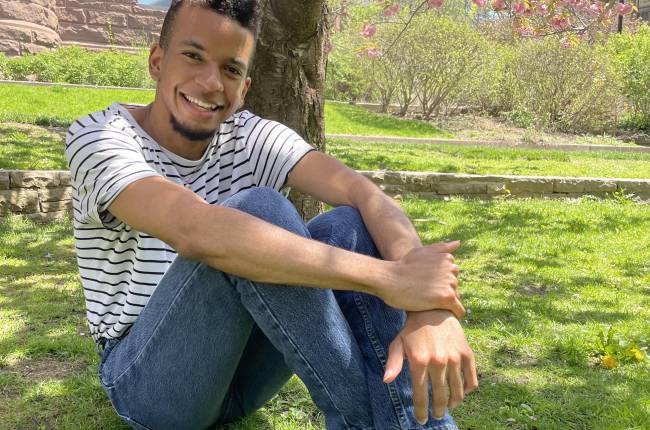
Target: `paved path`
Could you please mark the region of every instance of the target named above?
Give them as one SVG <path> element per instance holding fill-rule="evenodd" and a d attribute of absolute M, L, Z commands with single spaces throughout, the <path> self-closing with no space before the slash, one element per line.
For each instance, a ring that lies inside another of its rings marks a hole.
<path fill-rule="evenodd" d="M 507 148 L 518 148 L 548 150 L 575 151 L 589 152 L 598 151 L 623 152 L 650 153 L 650 147 L 636 146 L 592 145 L 582 144 L 530 144 L 499 141 L 470 140 L 438 138 L 386 137 L 388 136 L 364 136 L 341 134 L 327 134 L 326 138 L 334 138 L 347 139 L 362 142 L 375 142 L 405 144 L 459 145 L 460 146 L 477 146 Z"/>

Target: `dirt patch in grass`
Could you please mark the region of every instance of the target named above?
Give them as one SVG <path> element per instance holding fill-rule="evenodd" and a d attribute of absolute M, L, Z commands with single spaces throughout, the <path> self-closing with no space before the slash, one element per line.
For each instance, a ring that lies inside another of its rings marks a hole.
<path fill-rule="evenodd" d="M 518 288 L 518 292 L 524 295 L 529 296 L 543 296 L 547 294 L 552 291 L 556 290 L 557 288 L 556 286 L 542 285 L 532 285 L 526 284 L 522 285 Z"/>
<path fill-rule="evenodd" d="M 16 363 L 12 363 L 2 369 L 3 372 L 13 373 L 30 382 L 34 381 L 53 380 L 61 380 L 79 373 L 86 369 L 88 364 L 82 361 L 64 360 L 53 358 L 30 358 L 28 359 L 22 359 Z"/>
<path fill-rule="evenodd" d="M 515 144 L 521 143 L 546 145 L 553 144 L 580 144 L 603 145 L 633 145 L 635 141 L 620 139 L 605 135 L 578 135 L 518 127 L 509 121 L 495 118 L 471 115 L 458 115 L 451 117 L 437 118 L 431 122 L 441 129 L 452 132 L 457 139 L 470 139 L 487 140 L 507 142 Z"/>

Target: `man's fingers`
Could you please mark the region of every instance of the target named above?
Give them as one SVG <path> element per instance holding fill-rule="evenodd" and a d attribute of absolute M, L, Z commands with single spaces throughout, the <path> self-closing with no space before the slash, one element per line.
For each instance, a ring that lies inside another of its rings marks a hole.
<path fill-rule="evenodd" d="M 461 367 L 459 362 L 453 364 L 450 362 L 447 369 L 447 379 L 449 387 L 449 398 L 448 407 L 451 409 L 461 404 L 464 398 L 464 392 L 463 379 L 461 375 Z"/>
<path fill-rule="evenodd" d="M 398 336 L 389 346 L 389 352 L 387 360 L 386 367 L 383 379 L 384 383 L 390 383 L 394 381 L 397 376 L 398 376 L 402 369 L 404 357 L 403 344 L 401 338 Z"/>
<path fill-rule="evenodd" d="M 451 242 L 438 243 L 432 244 L 427 246 L 436 252 L 443 253 L 451 253 L 457 250 L 460 246 L 460 241 L 455 241 Z"/>
<path fill-rule="evenodd" d="M 428 421 L 429 402 L 428 387 L 429 389 L 427 368 L 416 365 L 412 362 L 409 363 L 412 381 L 413 399 L 416 420 L 423 425 Z"/>
<path fill-rule="evenodd" d="M 447 310 L 449 310 L 454 313 L 454 314 L 458 319 L 462 318 L 465 314 L 465 309 L 458 297 L 458 294 L 456 294 L 450 309 Z"/>
<path fill-rule="evenodd" d="M 479 386 L 476 368 L 474 353 L 470 351 L 469 354 L 465 355 L 462 360 L 462 370 L 464 378 L 464 393 L 466 394 L 470 392 L 475 390 Z"/>
<path fill-rule="evenodd" d="M 460 273 L 460 267 L 458 265 L 454 264 L 452 266 L 452 273 L 456 276 L 458 276 Z"/>
<path fill-rule="evenodd" d="M 449 388 L 447 384 L 447 376 L 446 378 L 447 369 L 446 365 L 433 365 L 429 367 L 429 375 L 431 379 L 432 387 L 432 396 L 433 412 L 434 418 L 439 419 L 443 417 L 449 401 Z"/>

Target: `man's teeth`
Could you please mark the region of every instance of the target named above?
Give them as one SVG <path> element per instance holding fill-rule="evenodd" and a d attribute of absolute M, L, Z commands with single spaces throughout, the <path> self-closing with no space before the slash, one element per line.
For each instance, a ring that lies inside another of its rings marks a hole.
<path fill-rule="evenodd" d="M 209 110 L 215 110 L 220 106 L 205 102 L 202 101 L 192 97 L 188 95 L 185 95 L 186 99 L 192 103 L 204 109 Z"/>

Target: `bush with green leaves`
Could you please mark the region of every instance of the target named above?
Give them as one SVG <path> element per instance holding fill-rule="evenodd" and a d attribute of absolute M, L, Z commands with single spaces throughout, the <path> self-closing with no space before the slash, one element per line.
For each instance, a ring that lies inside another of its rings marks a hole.
<path fill-rule="evenodd" d="M 564 46 L 558 38 L 549 37 L 542 39 L 521 40 L 508 43 L 488 43 L 479 54 L 482 58 L 481 70 L 471 80 L 463 96 L 467 104 L 480 107 L 485 112 L 509 119 L 518 126 L 528 126 L 545 127 L 570 132 L 588 132 L 603 133 L 611 130 L 614 126 L 622 104 L 619 82 L 608 53 L 601 45 L 584 43 L 568 47 Z"/>
<path fill-rule="evenodd" d="M 143 51 L 135 54 L 112 50 L 96 52 L 86 50 L 79 47 L 72 46 L 35 54 L 11 58 L 6 61 L 4 73 L 9 80 L 34 80 L 47 82 L 127 87 L 153 87 L 153 83 L 149 75 L 147 65 L 147 53 Z M 2 73 L 2 63 L 0 59 L 0 73 Z"/>
<path fill-rule="evenodd" d="M 642 24 L 636 32 L 627 32 L 613 36 L 608 41 L 607 48 L 613 63 L 624 94 L 631 107 L 630 111 L 625 114 L 624 120 L 630 127 L 650 131 L 650 26 Z"/>

